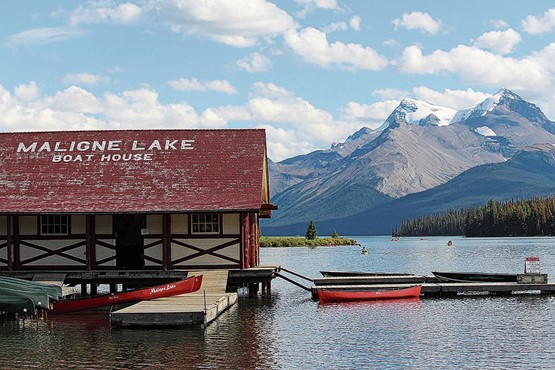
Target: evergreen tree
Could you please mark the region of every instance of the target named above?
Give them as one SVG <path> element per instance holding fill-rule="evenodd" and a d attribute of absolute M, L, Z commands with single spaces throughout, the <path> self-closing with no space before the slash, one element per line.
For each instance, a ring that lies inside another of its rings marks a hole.
<path fill-rule="evenodd" d="M 312 240 L 316 239 L 317 236 L 317 232 L 316 227 L 313 221 L 311 220 L 308 226 L 306 233 L 306 239 L 311 240 Z"/>
<path fill-rule="evenodd" d="M 331 235 L 331 238 L 339 238 L 339 234 L 337 233 L 335 229 L 334 229 Z"/>

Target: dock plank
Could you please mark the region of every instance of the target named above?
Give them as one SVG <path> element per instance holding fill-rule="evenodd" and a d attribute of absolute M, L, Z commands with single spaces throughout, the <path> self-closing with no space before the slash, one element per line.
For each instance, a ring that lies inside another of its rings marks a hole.
<path fill-rule="evenodd" d="M 116 326 L 173 326 L 196 325 L 206 325 L 216 319 L 219 315 L 237 302 L 238 298 L 237 293 L 226 293 L 228 270 L 215 270 L 213 271 L 191 271 L 188 275 L 203 275 L 203 283 L 201 289 L 197 292 L 145 301 L 135 304 L 111 313 L 111 323 Z"/>

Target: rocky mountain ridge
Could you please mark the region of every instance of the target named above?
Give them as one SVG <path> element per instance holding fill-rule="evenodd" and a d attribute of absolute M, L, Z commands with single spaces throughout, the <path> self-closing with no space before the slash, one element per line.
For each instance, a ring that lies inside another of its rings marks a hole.
<path fill-rule="evenodd" d="M 450 109 L 412 99 L 404 99 L 385 121 L 382 130 L 362 129 L 350 136 L 344 143 L 334 144 L 331 148 L 288 159 L 278 163 L 270 163 L 270 180 L 272 188 L 272 201 L 281 208 L 267 224 L 277 226 L 308 219 L 324 220 L 350 216 L 414 193 L 422 192 L 444 184 L 463 172 L 479 165 L 504 162 L 525 147 L 540 143 L 555 143 L 555 124 L 547 119 L 538 107 L 525 101 L 509 90 L 503 89 L 475 107 L 458 112 Z"/>

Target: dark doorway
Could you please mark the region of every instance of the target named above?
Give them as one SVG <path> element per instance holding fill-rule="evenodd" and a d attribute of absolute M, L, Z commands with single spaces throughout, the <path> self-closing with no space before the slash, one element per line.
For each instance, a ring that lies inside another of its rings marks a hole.
<path fill-rule="evenodd" d="M 114 229 L 116 236 L 116 267 L 120 269 L 144 270 L 144 239 L 141 233 L 141 229 L 146 227 L 146 215 L 132 214 L 130 215 L 114 215 Z"/>

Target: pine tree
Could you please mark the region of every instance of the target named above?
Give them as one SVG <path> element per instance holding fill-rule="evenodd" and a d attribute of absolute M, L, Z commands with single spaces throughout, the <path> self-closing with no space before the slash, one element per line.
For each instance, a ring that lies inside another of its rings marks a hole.
<path fill-rule="evenodd" d="M 316 227 L 313 221 L 311 220 L 308 226 L 306 233 L 306 239 L 311 240 L 312 240 L 316 239 L 317 236 L 317 232 Z"/>
<path fill-rule="evenodd" d="M 337 233 L 335 229 L 334 229 L 331 235 L 331 238 L 339 238 L 339 234 Z"/>

